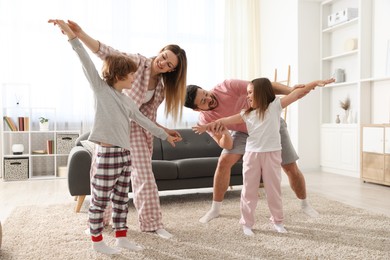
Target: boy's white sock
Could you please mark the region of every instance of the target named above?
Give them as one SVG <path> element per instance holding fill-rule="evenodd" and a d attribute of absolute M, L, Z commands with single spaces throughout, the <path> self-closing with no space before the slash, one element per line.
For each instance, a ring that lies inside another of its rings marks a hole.
<path fill-rule="evenodd" d="M 219 217 L 221 205 L 223 203 L 221 202 L 214 201 L 213 200 L 211 209 L 202 217 L 198 220 L 202 223 L 206 223 L 210 221 L 215 218 Z"/>
<path fill-rule="evenodd" d="M 245 235 L 249 236 L 253 236 L 254 234 L 251 228 L 247 227 L 248 226 L 243 226 L 243 231 Z"/>
<path fill-rule="evenodd" d="M 169 232 L 164 229 L 157 229 L 155 232 L 156 234 L 165 239 L 169 239 L 173 237 L 173 235 L 169 233 Z"/>
<path fill-rule="evenodd" d="M 98 242 L 92 242 L 93 246 L 93 249 L 98 252 L 109 255 L 112 255 L 120 253 L 120 250 L 113 248 L 110 247 L 103 242 L 105 241 L 100 241 Z"/>
<path fill-rule="evenodd" d="M 282 233 L 287 233 L 287 231 L 282 223 L 278 224 L 275 224 L 274 222 L 274 227 L 277 232 Z"/>
<path fill-rule="evenodd" d="M 307 199 L 302 199 L 301 202 L 301 208 L 305 214 L 309 216 L 314 218 L 319 216 L 319 213 L 313 208 L 311 206 L 308 202 Z"/>
<path fill-rule="evenodd" d="M 142 247 L 137 245 L 134 243 L 130 242 L 127 238 L 128 237 L 117 237 L 116 239 L 115 246 L 126 249 L 134 251 L 139 251 L 143 249 Z"/>

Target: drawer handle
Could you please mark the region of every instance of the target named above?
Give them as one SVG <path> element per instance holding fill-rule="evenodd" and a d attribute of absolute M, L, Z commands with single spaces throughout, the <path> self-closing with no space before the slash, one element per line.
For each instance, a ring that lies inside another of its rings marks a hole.
<path fill-rule="evenodd" d="M 70 137 L 63 137 L 62 140 L 72 140 L 72 138 Z"/>
<path fill-rule="evenodd" d="M 21 163 L 19 162 L 11 162 L 10 165 L 21 165 Z"/>

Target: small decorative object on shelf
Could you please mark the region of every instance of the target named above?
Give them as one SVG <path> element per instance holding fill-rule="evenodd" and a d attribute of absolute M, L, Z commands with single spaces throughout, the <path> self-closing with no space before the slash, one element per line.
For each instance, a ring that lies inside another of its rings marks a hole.
<path fill-rule="evenodd" d="M 341 23 L 346 22 L 355 18 L 358 17 L 358 9 L 356 8 L 346 8 L 346 9 L 336 12 L 328 16 L 328 26 L 330 27 Z"/>
<path fill-rule="evenodd" d="M 347 52 L 351 51 L 356 50 L 358 46 L 358 42 L 356 38 L 350 38 L 346 40 L 344 46 L 344 50 Z"/>
<path fill-rule="evenodd" d="M 346 101 L 340 101 L 340 106 L 345 112 L 344 118 L 343 119 L 343 123 L 347 123 L 349 122 L 348 119 L 350 107 L 350 100 L 349 96 L 344 100 Z"/>
<path fill-rule="evenodd" d="M 40 131 L 49 131 L 49 119 L 42 117 L 39 118 L 39 123 Z"/>
<path fill-rule="evenodd" d="M 339 69 L 336 69 L 333 75 L 334 80 L 335 78 L 335 83 L 340 83 L 345 81 L 345 73 L 343 69 L 337 68 Z"/>
<path fill-rule="evenodd" d="M 12 151 L 14 155 L 22 155 L 24 151 L 24 145 L 22 144 L 13 144 L 12 147 Z"/>
<path fill-rule="evenodd" d="M 335 122 L 336 124 L 340 124 L 341 120 L 340 122 L 340 118 L 339 115 L 336 115 L 336 119 Z"/>

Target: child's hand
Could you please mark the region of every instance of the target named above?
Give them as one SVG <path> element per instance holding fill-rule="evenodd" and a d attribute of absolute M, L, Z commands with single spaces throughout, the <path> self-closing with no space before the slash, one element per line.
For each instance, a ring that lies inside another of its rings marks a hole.
<path fill-rule="evenodd" d="M 165 129 L 165 132 L 169 135 L 173 136 L 175 138 L 174 141 L 175 142 L 183 141 L 182 140 L 182 138 L 179 132 L 175 130 Z"/>
<path fill-rule="evenodd" d="M 172 147 L 175 147 L 175 141 L 177 138 L 177 137 L 169 135 L 168 136 L 166 140 L 170 143 Z"/>
<path fill-rule="evenodd" d="M 226 129 L 225 125 L 221 122 L 218 120 L 217 120 L 213 122 L 208 124 L 207 127 L 207 131 L 211 132 L 215 135 L 221 135 Z"/>
<path fill-rule="evenodd" d="M 335 82 L 335 79 L 333 78 L 329 78 L 331 79 L 323 80 L 319 80 L 317 83 L 318 86 L 324 86 L 331 83 Z"/>
<path fill-rule="evenodd" d="M 207 131 L 207 125 L 203 125 L 197 124 L 197 125 L 192 127 L 192 129 L 195 133 L 200 134 L 201 134 Z"/>
<path fill-rule="evenodd" d="M 68 25 L 74 33 L 78 36 L 83 32 L 81 27 L 75 22 L 70 20 L 68 20 Z"/>
<path fill-rule="evenodd" d="M 62 33 L 68 36 L 68 39 L 72 39 L 76 37 L 76 35 L 71 29 L 68 25 L 68 24 L 63 21 L 64 20 L 55 19 L 51 19 L 47 22 L 50 23 L 54 24 L 52 25 L 58 26 L 61 30 Z"/>

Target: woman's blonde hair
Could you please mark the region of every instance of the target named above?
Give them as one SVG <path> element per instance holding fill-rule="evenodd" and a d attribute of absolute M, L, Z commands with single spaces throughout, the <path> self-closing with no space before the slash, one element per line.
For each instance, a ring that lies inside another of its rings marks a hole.
<path fill-rule="evenodd" d="M 107 55 L 103 62 L 102 72 L 102 76 L 103 78 L 109 86 L 113 87 L 115 83 L 119 80 L 123 80 L 126 79 L 127 75 L 132 72 L 134 72 L 137 70 L 137 66 L 135 62 L 131 60 L 128 56 L 115 54 L 115 55 Z"/>
<path fill-rule="evenodd" d="M 165 115 L 168 117 L 170 114 L 175 122 L 182 117 L 182 113 L 185 100 L 186 90 L 187 61 L 186 52 L 181 48 L 178 45 L 170 44 L 161 49 L 160 53 L 166 50 L 170 50 L 176 55 L 178 59 L 178 63 L 176 67 L 173 71 L 161 74 L 162 76 L 165 88 Z"/>

